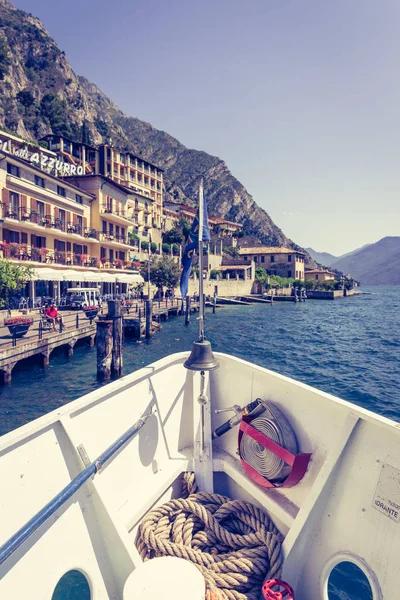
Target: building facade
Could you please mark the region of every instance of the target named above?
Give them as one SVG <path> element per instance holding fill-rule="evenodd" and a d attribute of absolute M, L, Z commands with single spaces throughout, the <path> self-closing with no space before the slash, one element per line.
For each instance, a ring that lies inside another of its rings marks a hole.
<path fill-rule="evenodd" d="M 80 169 L 80 173 L 69 172 L 67 176 L 75 176 L 101 175 L 128 189 L 130 196 L 129 208 L 134 210 L 135 217 L 132 227 L 135 234 L 146 240 L 151 237 L 157 244 L 161 243 L 161 234 L 163 219 L 163 169 L 129 152 L 120 151 L 109 144 L 105 144 L 95 147 L 86 144 L 74 142 L 64 137 L 52 134 L 44 137 L 41 141 L 46 143 L 49 150 L 58 155 L 62 161 L 69 165 L 67 171 Z"/>
<path fill-rule="evenodd" d="M 102 291 L 112 291 L 109 284 L 113 284 L 115 292 L 120 281 L 119 292 L 127 291 L 127 284 L 144 281 L 137 273 L 122 277 L 122 273 L 128 269 L 132 273 L 131 248 L 127 234 L 128 227 L 132 226 L 132 219 L 125 218 L 123 211 L 128 199 L 128 191 L 111 180 L 104 182 L 101 176 L 67 175 L 62 162 L 54 152 L 38 148 L 8 134 L 0 134 L 0 256 L 36 268 L 30 296 L 45 295 L 43 282 L 60 281 L 60 269 L 65 271 L 65 283 L 93 281 L 107 284 Z M 109 197 L 115 202 L 109 214 L 105 208 Z M 57 293 L 48 285 L 48 293 L 54 296 L 60 293 L 62 285 L 57 287 Z"/>
<path fill-rule="evenodd" d="M 305 273 L 305 277 L 306 279 L 313 280 L 321 282 L 333 280 L 335 279 L 335 273 L 331 272 L 327 270 L 319 269 L 313 269 L 311 270 L 307 270 Z"/>
<path fill-rule="evenodd" d="M 246 261 L 254 261 L 256 267 L 261 267 L 265 269 L 269 275 L 275 275 L 286 278 L 292 278 L 300 280 L 304 280 L 304 275 L 305 253 L 288 248 L 280 247 L 247 247 L 239 249 L 239 256 Z"/>

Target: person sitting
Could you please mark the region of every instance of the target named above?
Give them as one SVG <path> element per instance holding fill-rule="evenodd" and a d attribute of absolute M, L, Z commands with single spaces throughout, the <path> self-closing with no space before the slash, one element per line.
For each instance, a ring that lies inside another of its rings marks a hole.
<path fill-rule="evenodd" d="M 56 331 L 56 323 L 61 323 L 62 325 L 62 320 L 61 316 L 59 316 L 56 306 L 53 302 L 47 309 L 45 312 L 45 314 L 48 320 L 52 325 L 53 326 L 53 330 Z"/>

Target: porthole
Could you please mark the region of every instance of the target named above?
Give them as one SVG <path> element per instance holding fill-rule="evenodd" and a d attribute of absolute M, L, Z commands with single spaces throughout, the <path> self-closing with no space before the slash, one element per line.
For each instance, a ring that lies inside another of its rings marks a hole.
<path fill-rule="evenodd" d="M 78 570 L 70 570 L 61 577 L 55 588 L 52 596 L 52 600 L 90 600 L 91 595 L 88 580 L 82 572 Z"/>
<path fill-rule="evenodd" d="M 328 583 L 328 596 L 329 600 L 374 600 L 371 586 L 366 575 L 354 562 L 344 561 L 336 565 L 332 570 L 329 576 Z"/>
<path fill-rule="evenodd" d="M 382 594 L 377 577 L 368 564 L 358 555 L 348 552 L 341 552 L 332 556 L 323 567 L 321 574 L 321 588 L 323 600 L 383 600 Z"/>

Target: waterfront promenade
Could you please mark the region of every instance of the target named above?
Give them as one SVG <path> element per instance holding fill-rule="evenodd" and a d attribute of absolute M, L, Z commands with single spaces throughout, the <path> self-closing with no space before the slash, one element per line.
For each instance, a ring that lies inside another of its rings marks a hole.
<path fill-rule="evenodd" d="M 12 378 L 12 370 L 19 361 L 35 356 L 39 357 L 41 366 L 45 367 L 49 364 L 51 352 L 57 348 L 63 347 L 67 356 L 72 356 L 76 342 L 84 340 L 91 348 L 94 344 L 96 335 L 96 320 L 88 318 L 83 310 L 75 311 L 63 311 L 59 313 L 62 317 L 63 323 L 61 328 L 58 324 L 55 331 L 51 328 L 45 327 L 45 320 L 38 310 L 26 311 L 19 311 L 13 310 L 10 318 L 21 317 L 32 320 L 33 322 L 26 334 L 21 337 L 11 335 L 8 327 L 3 324 L 4 315 L 0 322 L 0 383 L 10 383 Z M 122 307 L 123 327 L 126 335 L 138 338 L 144 337 L 146 324 L 146 306 L 144 301 L 137 301 L 127 303 Z M 152 304 L 152 333 L 160 329 L 160 322 L 168 319 L 170 315 L 178 316 L 180 314 L 181 298 L 155 300 Z M 191 302 L 190 312 L 199 311 L 199 302 Z M 102 308 L 101 313 L 106 314 L 108 309 L 106 302 Z"/>

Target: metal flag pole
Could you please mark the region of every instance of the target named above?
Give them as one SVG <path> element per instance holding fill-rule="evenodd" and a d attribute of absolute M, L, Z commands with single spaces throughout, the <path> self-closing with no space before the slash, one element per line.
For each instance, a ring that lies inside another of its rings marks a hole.
<path fill-rule="evenodd" d="M 204 334 L 204 313 L 203 270 L 203 239 L 204 217 L 204 207 L 203 184 L 203 180 L 201 180 L 199 188 L 199 235 L 198 239 L 199 271 L 199 319 L 199 341 L 203 342 L 205 337 Z"/>
<path fill-rule="evenodd" d="M 150 260 L 151 242 L 151 235 L 149 236 L 148 255 L 148 300 L 150 300 Z"/>

